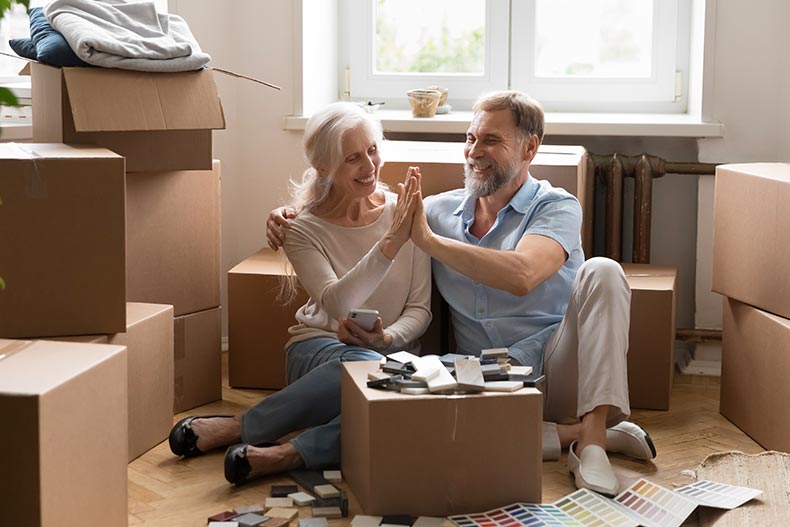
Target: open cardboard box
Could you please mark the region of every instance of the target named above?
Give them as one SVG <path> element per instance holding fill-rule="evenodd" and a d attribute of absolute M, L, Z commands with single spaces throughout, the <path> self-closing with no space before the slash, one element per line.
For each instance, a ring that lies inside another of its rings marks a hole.
<path fill-rule="evenodd" d="M 343 362 L 341 387 L 342 421 L 342 473 L 366 514 L 378 515 L 399 514 L 438 516 L 477 512 L 520 501 L 539 503 L 541 499 L 542 462 L 542 442 L 541 431 L 543 396 L 536 388 L 523 388 L 513 393 L 487 392 L 471 395 L 411 395 L 367 388 L 367 373 L 378 370 L 379 362 Z"/>
<path fill-rule="evenodd" d="M 126 157 L 127 172 L 185 170 L 212 170 L 212 129 L 225 129 L 224 115 L 211 69 L 190 72 L 166 73 L 141 72 L 104 68 L 57 68 L 31 61 L 33 108 L 33 139 L 37 142 L 92 144 L 105 147 Z"/>

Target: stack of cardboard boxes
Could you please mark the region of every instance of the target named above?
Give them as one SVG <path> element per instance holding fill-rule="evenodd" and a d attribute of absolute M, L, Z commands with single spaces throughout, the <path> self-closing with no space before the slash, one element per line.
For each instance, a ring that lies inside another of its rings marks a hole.
<path fill-rule="evenodd" d="M 755 163 L 717 166 L 715 197 L 713 290 L 724 295 L 723 316 L 722 369 L 720 412 L 766 449 L 790 452 L 790 413 L 786 404 L 790 397 L 790 385 L 787 381 L 787 373 L 790 368 L 790 282 L 786 266 L 790 252 L 790 164 Z"/>
<path fill-rule="evenodd" d="M 212 74 L 209 70 L 177 74 L 159 74 L 95 68 L 55 68 L 32 62 L 33 97 L 36 101 L 33 127 L 34 141 L 100 145 L 125 157 L 126 257 L 126 301 L 173 305 L 174 318 L 175 393 L 173 411 L 178 412 L 221 398 L 220 231 L 220 164 L 212 159 L 212 129 L 224 128 L 224 116 Z"/>
<path fill-rule="evenodd" d="M 34 144 L 0 144 L 0 327 L 0 406 L 17 416 L 21 434 L 7 434 L 2 441 L 3 462 L 33 488 L 10 490 L 21 479 L 2 478 L 2 491 L 14 506 L 3 518 L 19 525 L 38 517 L 43 524 L 52 521 L 89 525 L 126 523 L 126 464 L 167 437 L 175 412 L 221 398 L 219 290 L 219 163 L 211 160 L 211 129 L 224 127 L 223 113 L 210 72 L 151 74 L 87 68 L 55 68 L 32 63 L 32 84 L 35 101 Z"/>

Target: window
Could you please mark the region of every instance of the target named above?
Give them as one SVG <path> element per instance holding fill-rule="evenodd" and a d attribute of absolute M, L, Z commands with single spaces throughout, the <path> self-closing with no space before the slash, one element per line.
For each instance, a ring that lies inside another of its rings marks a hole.
<path fill-rule="evenodd" d="M 509 88 L 522 90 L 536 97 L 549 111 L 642 111 L 685 112 L 686 99 L 684 83 L 688 80 L 690 0 L 345 0 L 352 6 L 353 22 L 345 18 L 350 30 L 347 59 L 350 70 L 350 96 L 356 99 L 402 99 L 406 90 L 435 84 L 449 87 L 451 101 L 463 100 L 465 107 L 481 93 L 488 90 Z"/>
<path fill-rule="evenodd" d="M 349 26 L 350 36 L 351 96 L 365 98 L 389 98 L 404 97 L 406 90 L 436 84 L 446 86 L 456 99 L 474 100 L 480 92 L 507 85 L 507 32 L 500 29 L 508 24 L 508 0 L 351 0 L 355 21 Z"/>

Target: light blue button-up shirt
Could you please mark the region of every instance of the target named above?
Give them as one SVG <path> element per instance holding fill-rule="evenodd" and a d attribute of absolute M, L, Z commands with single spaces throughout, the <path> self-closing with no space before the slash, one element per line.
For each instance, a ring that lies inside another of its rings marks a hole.
<path fill-rule="evenodd" d="M 450 306 L 458 354 L 479 355 L 481 349 L 507 347 L 510 355 L 524 365 L 531 365 L 536 372 L 542 372 L 544 344 L 563 318 L 570 296 L 573 282 L 584 259 L 580 236 L 582 213 L 580 205 L 576 198 L 563 189 L 552 187 L 546 180 L 537 180 L 530 176 L 508 204 L 498 212 L 496 222 L 481 240 L 469 232 L 473 223 L 476 203 L 462 188 L 426 198 L 425 205 L 429 225 L 435 234 L 481 247 L 502 250 L 513 250 L 525 235 L 542 235 L 557 241 L 569 256 L 560 270 L 524 297 L 478 283 L 434 259 L 432 265 L 434 280 L 441 294 Z"/>

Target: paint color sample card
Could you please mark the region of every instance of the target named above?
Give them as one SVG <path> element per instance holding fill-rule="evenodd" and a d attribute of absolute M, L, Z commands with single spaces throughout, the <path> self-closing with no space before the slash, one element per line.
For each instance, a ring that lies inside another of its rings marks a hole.
<path fill-rule="evenodd" d="M 647 527 L 679 527 L 696 508 L 697 503 L 682 495 L 643 479 L 640 479 L 630 487 L 614 498 L 614 502 L 618 504 L 641 524 Z"/>
<path fill-rule="evenodd" d="M 738 487 L 702 480 L 673 491 L 644 479 L 640 479 L 613 499 L 609 499 L 586 489 L 581 489 L 551 504 L 535 504 L 519 503 L 477 514 L 450 516 L 449 520 L 459 527 L 532 527 L 555 526 L 614 527 L 679 527 L 699 505 L 728 509 L 737 507 L 759 495 L 762 491 L 744 487 Z"/>
<path fill-rule="evenodd" d="M 700 480 L 693 483 L 677 489 L 674 491 L 686 496 L 700 505 L 716 508 L 727 509 L 734 509 L 762 494 L 762 491 L 752 488 L 736 486 L 704 480 Z"/>
<path fill-rule="evenodd" d="M 448 517 L 451 521 L 460 527 L 518 527 L 522 526 L 533 527 L 540 527 L 549 526 L 553 527 L 568 526 L 581 526 L 579 522 L 554 505 L 545 505 L 521 503 L 512 505 L 478 514 Z"/>
<path fill-rule="evenodd" d="M 619 527 L 636 527 L 639 523 L 614 505 L 612 501 L 586 489 L 581 489 L 553 503 L 553 504 L 578 521 L 580 525 L 594 527 L 612 526 Z"/>

